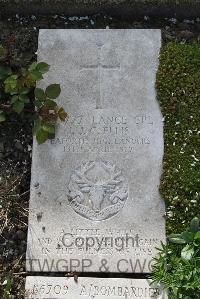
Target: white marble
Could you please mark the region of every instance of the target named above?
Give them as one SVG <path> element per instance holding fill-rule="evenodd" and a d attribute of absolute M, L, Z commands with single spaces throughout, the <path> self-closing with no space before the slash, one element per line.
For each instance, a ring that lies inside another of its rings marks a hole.
<path fill-rule="evenodd" d="M 62 90 L 58 103 L 64 106 L 69 115 L 69 121 L 57 125 L 55 139 L 38 146 L 34 140 L 32 171 L 27 260 L 27 271 L 56 271 L 61 272 L 72 271 L 95 272 L 150 272 L 155 249 L 165 238 L 164 204 L 159 194 L 159 188 L 163 154 L 163 128 L 162 117 L 159 106 L 156 100 L 155 81 L 161 42 L 161 30 L 40 30 L 38 54 L 39 61 L 45 61 L 51 65 L 50 71 L 39 85 L 43 87 L 51 83 L 60 83 Z"/>

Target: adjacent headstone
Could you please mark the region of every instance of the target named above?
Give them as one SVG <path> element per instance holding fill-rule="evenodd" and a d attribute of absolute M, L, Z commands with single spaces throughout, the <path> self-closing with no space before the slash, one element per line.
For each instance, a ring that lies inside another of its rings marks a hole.
<path fill-rule="evenodd" d="M 27 277 L 26 284 L 26 292 L 25 299 L 70 299 L 87 299 L 91 298 L 100 299 L 106 298 L 113 299 L 123 298 L 130 299 L 138 298 L 147 299 L 166 299 L 167 297 L 160 287 L 156 285 L 152 285 L 146 280 L 133 279 L 103 278 L 78 278 L 78 281 L 75 281 L 74 278 L 59 277 Z"/>
<path fill-rule="evenodd" d="M 40 61 L 45 61 L 51 65 L 50 71 L 41 84 L 42 88 L 52 83 L 60 83 L 62 90 L 59 102 L 69 114 L 69 121 L 57 125 L 55 139 L 38 146 L 34 140 L 33 156 L 27 259 L 27 271 L 52 271 L 65 272 L 70 271 L 93 272 L 120 272 L 125 273 L 150 272 L 156 248 L 165 238 L 164 204 L 159 195 L 159 188 L 163 154 L 163 131 L 162 116 L 156 98 L 155 83 L 161 40 L 160 30 L 40 30 L 38 56 Z"/>

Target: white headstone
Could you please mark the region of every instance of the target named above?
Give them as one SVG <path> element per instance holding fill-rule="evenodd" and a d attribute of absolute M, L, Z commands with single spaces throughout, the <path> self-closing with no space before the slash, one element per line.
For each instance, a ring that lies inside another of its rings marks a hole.
<path fill-rule="evenodd" d="M 88 298 L 102 299 L 106 298 L 113 299 L 133 299 L 137 298 L 148 299 L 166 299 L 167 297 L 160 287 L 156 285 L 151 285 L 149 281 L 143 279 L 141 280 L 137 279 L 107 278 L 86 278 L 80 277 L 77 282 L 73 278 L 59 277 L 27 277 L 26 284 L 26 292 L 25 299 L 90 299 Z"/>
<path fill-rule="evenodd" d="M 34 140 L 33 156 L 27 259 L 27 271 L 44 271 L 123 272 L 121 273 L 150 272 L 155 249 L 165 238 L 164 204 L 159 195 L 159 188 L 163 154 L 163 128 L 162 117 L 156 97 L 155 83 L 161 40 L 160 30 L 40 30 L 38 56 L 40 61 L 45 61 L 51 65 L 50 71 L 40 85 L 44 87 L 53 83 L 60 83 L 62 90 L 58 104 L 63 106 L 70 116 L 68 121 L 57 125 L 55 139 L 39 146 Z"/>

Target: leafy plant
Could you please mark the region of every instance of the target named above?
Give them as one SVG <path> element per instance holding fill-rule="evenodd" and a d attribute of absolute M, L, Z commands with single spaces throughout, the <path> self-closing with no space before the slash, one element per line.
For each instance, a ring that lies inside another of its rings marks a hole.
<path fill-rule="evenodd" d="M 163 164 L 163 169 L 160 186 L 160 192 L 163 199 L 165 199 L 167 206 L 167 227 L 168 234 L 178 230 L 182 231 L 187 223 L 196 216 L 200 217 L 200 187 L 199 189 L 200 175 L 199 127 L 200 111 L 200 43 L 196 42 L 192 43 L 185 43 L 169 42 L 162 45 L 160 56 L 160 62 L 157 74 L 157 80 L 156 84 L 157 90 L 157 97 L 162 111 L 164 123 L 164 140 L 165 146 Z"/>
<path fill-rule="evenodd" d="M 9 277 L 5 280 L 4 281 L 2 285 L 3 289 L 3 299 L 11 299 L 11 293 L 13 282 L 11 278 Z"/>
<path fill-rule="evenodd" d="M 191 222 L 189 228 L 185 231 L 180 234 L 171 234 L 168 238 L 169 241 L 167 245 L 162 244 L 161 248 L 158 249 L 158 255 L 155 259 L 155 263 L 153 267 L 153 272 L 151 276 L 153 282 L 161 283 L 168 292 L 169 294 L 169 299 L 200 299 L 200 222 L 198 218 L 194 218 Z"/>
<path fill-rule="evenodd" d="M 28 114 L 34 121 L 33 133 L 36 137 L 39 144 L 44 143 L 47 139 L 55 137 L 55 124 L 58 119 L 65 121 L 67 114 L 63 107 L 59 107 L 56 101 L 60 94 L 61 90 L 59 84 L 51 84 L 44 90 L 35 86 L 37 82 L 43 79 L 43 75 L 49 71 L 50 66 L 44 62 L 33 62 L 29 67 L 25 68 L 26 67 L 20 68 L 12 67 L 10 61 L 10 50 L 5 48 L 0 44 L 0 123 L 5 121 L 10 114 L 15 113 L 20 115 L 23 117 L 24 113 Z"/>

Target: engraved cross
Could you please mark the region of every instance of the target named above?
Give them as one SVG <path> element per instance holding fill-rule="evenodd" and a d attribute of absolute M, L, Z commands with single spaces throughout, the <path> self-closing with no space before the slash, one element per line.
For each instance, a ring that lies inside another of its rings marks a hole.
<path fill-rule="evenodd" d="M 98 49 L 98 55 L 97 64 L 95 65 L 83 65 L 81 66 L 81 70 L 97 70 L 98 72 L 98 95 L 96 99 L 96 109 L 100 109 L 104 108 L 102 106 L 102 78 L 103 80 L 102 71 L 103 69 L 112 70 L 119 70 L 120 68 L 120 63 L 119 63 L 115 65 L 107 65 L 102 63 L 102 52 L 103 44 L 99 44 L 97 45 Z"/>

